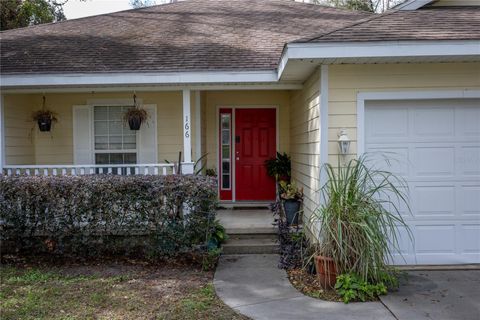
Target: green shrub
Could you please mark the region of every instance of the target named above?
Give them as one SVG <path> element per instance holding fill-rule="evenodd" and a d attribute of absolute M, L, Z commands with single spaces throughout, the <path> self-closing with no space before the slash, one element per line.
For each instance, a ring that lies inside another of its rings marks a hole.
<path fill-rule="evenodd" d="M 358 275 L 354 273 L 349 273 L 347 274 L 343 274 L 338 276 L 335 286 L 335 289 L 338 295 L 342 298 L 345 303 L 348 303 L 352 301 L 371 301 L 375 299 L 379 296 L 387 294 L 387 286 L 382 282 L 376 284 L 372 284 L 364 280 Z"/>
<path fill-rule="evenodd" d="M 107 254 L 141 254 L 153 257 L 170 256 L 199 249 L 206 250 L 208 239 L 216 231 L 215 214 L 217 195 L 216 179 L 203 176 L 149 176 L 88 175 L 80 176 L 0 176 L 0 207 L 1 241 L 16 251 L 49 252 L 60 254 L 72 254 L 84 256 L 97 256 Z"/>

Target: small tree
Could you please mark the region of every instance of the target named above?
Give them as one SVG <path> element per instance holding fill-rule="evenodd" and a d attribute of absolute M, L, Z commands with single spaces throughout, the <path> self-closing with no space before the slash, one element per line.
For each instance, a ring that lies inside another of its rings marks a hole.
<path fill-rule="evenodd" d="M 65 15 L 63 11 L 63 6 L 68 0 L 0 0 L 0 30 L 7 30 L 17 28 L 26 27 L 32 25 L 61 21 L 66 19 Z"/>

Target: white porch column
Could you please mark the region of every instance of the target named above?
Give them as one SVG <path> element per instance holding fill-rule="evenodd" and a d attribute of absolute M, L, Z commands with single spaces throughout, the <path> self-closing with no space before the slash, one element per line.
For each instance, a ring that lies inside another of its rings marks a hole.
<path fill-rule="evenodd" d="M 184 161 L 181 166 L 182 170 L 182 174 L 193 174 L 193 167 L 191 147 L 191 134 L 192 136 L 191 127 L 191 98 L 189 89 L 184 89 L 183 92 L 183 142 L 184 148 L 183 152 L 184 156 Z"/>
<path fill-rule="evenodd" d="M 195 91 L 195 160 L 198 161 L 202 156 L 202 142 L 201 111 L 201 100 L 200 91 Z M 199 161 L 198 167 L 202 168 L 201 167 L 201 161 Z"/>
<path fill-rule="evenodd" d="M 5 163 L 5 138 L 4 117 L 4 97 L 2 94 L 0 97 L 0 174 L 2 174 Z"/>

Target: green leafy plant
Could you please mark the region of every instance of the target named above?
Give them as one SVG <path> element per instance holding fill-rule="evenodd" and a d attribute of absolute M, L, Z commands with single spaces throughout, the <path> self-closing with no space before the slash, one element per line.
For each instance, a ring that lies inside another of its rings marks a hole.
<path fill-rule="evenodd" d="M 387 264 L 392 258 L 392 251 L 399 251 L 397 228 L 404 228 L 412 239 L 411 232 L 400 214 L 399 206 L 403 203 L 410 212 L 406 192 L 407 186 L 405 181 L 389 172 L 375 169 L 367 166 L 366 157 L 362 156 L 358 159 L 351 160 L 346 165 L 335 168 L 328 163 L 321 169 L 326 171 L 329 179 L 321 189 L 324 204 L 316 211 L 312 218 L 320 227 L 318 238 L 321 239 L 316 254 L 332 258 L 336 267 L 337 274 L 353 272 L 359 275 L 363 280 L 375 283 L 382 281 L 382 277 L 392 269 Z"/>
<path fill-rule="evenodd" d="M 207 168 L 205 171 L 205 175 L 208 176 L 213 177 L 217 177 L 217 173 L 215 168 Z"/>
<path fill-rule="evenodd" d="M 285 153 L 281 154 L 282 153 L 277 152 L 276 158 L 269 159 L 265 161 L 265 165 L 267 170 L 267 174 L 272 177 L 273 177 L 278 181 L 284 179 L 290 182 L 291 172 L 291 160 L 289 156 Z"/>
<path fill-rule="evenodd" d="M 129 125 L 132 130 L 138 130 L 141 124 L 147 121 L 147 120 L 149 116 L 146 110 L 142 108 L 138 107 L 133 107 L 128 109 L 125 113 L 123 118 L 125 123 Z M 137 127 L 135 124 L 138 124 L 138 129 Z"/>
<path fill-rule="evenodd" d="M 56 117 L 57 114 L 54 112 L 50 110 L 46 109 L 41 109 L 43 110 L 38 110 L 32 113 L 32 120 L 35 121 L 40 121 L 46 119 L 48 119 L 53 122 L 57 122 L 58 120 Z"/>
<path fill-rule="evenodd" d="M 216 248 L 221 247 L 219 246 L 227 240 L 228 240 L 228 236 L 227 234 L 224 226 L 220 224 L 219 220 L 215 220 L 212 226 L 209 231 L 211 232 L 208 236 L 208 245 L 209 249 Z"/>
<path fill-rule="evenodd" d="M 295 183 L 295 182 L 288 183 L 285 181 L 281 181 L 279 182 L 280 188 L 281 195 L 280 193 L 280 195 L 282 199 L 287 200 L 295 199 L 296 200 L 302 200 L 303 198 L 303 189 L 297 187 Z"/>
<path fill-rule="evenodd" d="M 375 299 L 379 296 L 387 294 L 387 286 L 382 282 L 375 284 L 370 283 L 366 281 L 358 275 L 354 273 L 349 273 L 345 274 L 342 274 L 337 277 L 337 280 L 335 285 L 335 289 L 338 295 L 343 299 L 344 303 L 348 303 L 352 301 L 371 301 Z"/>
<path fill-rule="evenodd" d="M 218 262 L 218 260 L 221 254 L 222 250 L 221 248 L 215 248 L 207 250 L 203 256 L 202 263 L 202 268 L 204 271 L 208 271 L 214 269 Z"/>

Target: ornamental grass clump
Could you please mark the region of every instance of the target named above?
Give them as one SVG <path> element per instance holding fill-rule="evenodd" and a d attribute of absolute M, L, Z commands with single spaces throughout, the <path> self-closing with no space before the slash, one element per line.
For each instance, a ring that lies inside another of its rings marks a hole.
<path fill-rule="evenodd" d="M 351 273 L 357 274 L 364 280 L 375 284 L 385 282 L 385 273 L 391 273 L 392 269 L 388 264 L 394 252 L 400 252 L 397 232 L 398 228 L 405 228 L 411 239 L 411 233 L 400 213 L 400 206 L 404 205 L 410 213 L 406 191 L 408 186 L 404 180 L 390 172 L 376 169 L 367 165 L 367 157 L 363 156 L 358 159 L 353 159 L 344 166 L 336 168 L 329 164 L 324 165 L 324 169 L 328 177 L 326 184 L 321 188 L 324 204 L 318 209 L 313 217 L 320 227 L 317 254 L 332 259 L 337 275 Z"/>

